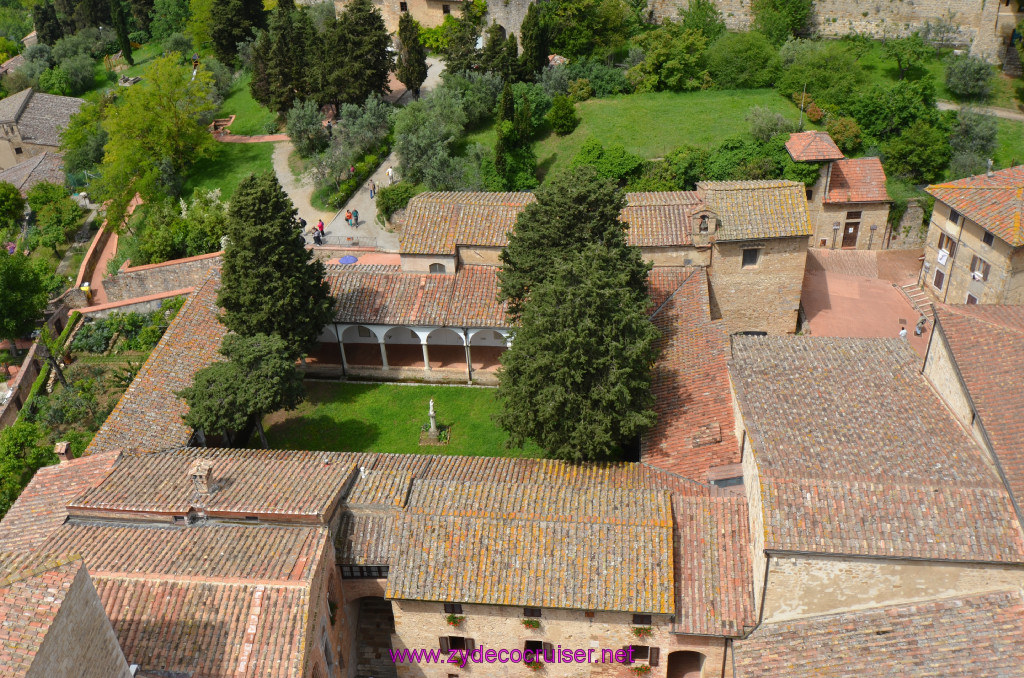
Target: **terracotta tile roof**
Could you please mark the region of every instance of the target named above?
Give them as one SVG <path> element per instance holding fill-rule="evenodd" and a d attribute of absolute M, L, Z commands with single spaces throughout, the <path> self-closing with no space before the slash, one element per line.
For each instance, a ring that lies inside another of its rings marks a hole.
<path fill-rule="evenodd" d="M 199 288 L 190 295 L 162 338 L 87 448 L 86 454 L 119 449 L 135 448 L 145 450 L 167 449 L 188 444 L 193 431 L 180 419 L 187 411 L 187 404 L 174 394 L 190 385 L 196 372 L 222 358 L 218 351 L 226 329 L 218 320 L 220 310 L 216 302 L 221 272 L 215 268 Z"/>
<path fill-rule="evenodd" d="M 620 216 L 629 226 L 627 237 L 630 245 L 646 247 L 685 246 L 692 245 L 690 214 L 701 205 L 696 192 L 667 192 L 626 193 L 627 205 Z"/>
<path fill-rule="evenodd" d="M 395 473 L 386 471 L 360 470 L 360 477 L 346 497 L 344 502 L 350 506 L 378 507 L 383 508 L 401 508 L 406 505 L 413 478 L 412 473 L 406 472 Z"/>
<path fill-rule="evenodd" d="M 1024 246 L 1024 177 L 1024 164 L 995 172 L 990 177 L 985 174 L 970 177 L 955 181 L 930 186 L 925 190 L 937 199 L 956 210 L 1014 247 Z"/>
<path fill-rule="evenodd" d="M 85 102 L 78 98 L 35 92 L 29 88 L 0 101 L 0 122 L 17 123 L 19 132 L 24 141 L 43 145 L 60 146 L 59 134 L 67 126 L 71 116 L 77 112 Z"/>
<path fill-rule="evenodd" d="M 345 511 L 342 515 L 335 539 L 335 546 L 338 562 L 351 565 L 389 565 L 391 561 L 392 545 L 395 534 L 394 522 L 397 514 L 392 512 Z"/>
<path fill-rule="evenodd" d="M 641 438 L 641 457 L 644 462 L 701 482 L 706 482 L 709 468 L 740 462 L 739 446 L 734 433 L 734 419 L 727 364 L 728 336 L 721 322 L 713 322 L 710 317 L 707 276 L 704 269 L 660 268 L 652 269 L 649 279 L 655 310 L 652 320 L 661 333 L 657 345 L 660 357 L 655 367 L 652 389 L 656 399 L 657 423 Z"/>
<path fill-rule="evenodd" d="M 960 374 L 964 381 L 985 432 L 989 438 L 1019 510 L 1024 509 L 1024 402 L 1021 398 L 1024 372 L 1024 306 L 954 306 L 938 305 L 936 316 L 942 335 L 946 338 Z"/>
<path fill-rule="evenodd" d="M 67 516 L 66 505 L 84 491 L 97 485 L 106 477 L 118 457 L 119 451 L 84 457 L 39 469 L 0 523 L 0 551 L 23 551 L 35 549 L 56 529 L 64 522 Z"/>
<path fill-rule="evenodd" d="M 420 194 L 411 199 L 405 213 L 400 239 L 400 251 L 406 254 L 454 253 L 457 244 L 468 244 L 503 247 L 507 241 L 507 233 L 512 230 L 519 213 L 525 205 L 537 201 L 532 193 L 444 192 L 430 192 Z"/>
<path fill-rule="evenodd" d="M 26 63 L 26 59 L 22 53 L 8 59 L 1 64 L 0 65 L 0 76 L 14 71 Z"/>
<path fill-rule="evenodd" d="M 505 305 L 497 302 L 497 266 L 463 266 L 455 275 L 402 272 L 398 266 L 333 267 L 328 267 L 327 278 L 335 304 L 336 322 L 370 324 L 445 325 L 467 327 L 491 326 L 506 327 Z"/>
<path fill-rule="evenodd" d="M 817 131 L 808 131 L 791 134 L 785 145 L 794 162 L 817 162 L 837 160 L 845 157 L 828 133 Z"/>
<path fill-rule="evenodd" d="M 32 157 L 7 169 L 0 172 L 0 182 L 12 183 L 24 197 L 34 185 L 43 182 L 49 182 L 64 186 L 65 178 L 62 154 L 47 151 Z"/>
<path fill-rule="evenodd" d="M 719 221 L 715 237 L 721 241 L 804 236 L 809 236 L 812 231 L 803 183 L 779 180 L 765 181 L 745 181 L 699 182 L 697 188 L 707 208 L 718 215 Z"/>
<path fill-rule="evenodd" d="M 900 339 L 851 339 L 792 337 L 738 337 L 733 337 L 732 380 L 759 472 L 764 515 L 765 549 L 885 557 L 1008 562 L 1024 562 L 1024 542 L 1007 493 L 981 451 L 955 421 L 919 372 L 920 358 Z"/>
<path fill-rule="evenodd" d="M 186 448 L 156 452 L 127 452 L 122 454 L 105 480 L 70 503 L 67 510 L 73 515 L 147 513 L 183 516 L 193 509 L 210 516 L 258 516 L 262 518 L 286 517 L 292 521 L 321 523 L 328 519 L 340 497 L 343 484 L 356 470 L 352 463 L 343 461 L 343 452 L 308 453 L 288 451 Z M 197 458 L 212 462 L 213 490 L 206 498 L 196 493 L 189 475 L 190 467 Z"/>
<path fill-rule="evenodd" d="M 931 678 L 937 676 L 1024 676 L 1024 603 L 1018 590 L 973 596 L 933 600 L 761 625 L 748 639 L 735 642 L 735 678 L 803 678 L 811 675 L 822 678 L 851 678 L 855 676 L 871 676 L 881 678 Z"/>
<path fill-rule="evenodd" d="M 886 189 L 886 177 L 880 159 L 876 157 L 837 160 L 831 164 L 829 184 L 824 203 L 849 203 L 886 202 L 891 201 Z"/>
<path fill-rule="evenodd" d="M 739 636 L 756 622 L 754 606 L 747 505 L 746 498 L 742 496 L 696 497 L 677 497 L 672 498 L 675 521 L 675 579 L 677 608 L 676 631 L 685 634 Z"/>
<path fill-rule="evenodd" d="M 9 553 L 0 555 L 0 673 L 7 678 L 19 678 L 27 676 L 49 630 L 61 608 L 63 602 L 83 564 L 81 560 L 72 558 L 36 557 L 17 556 Z"/>

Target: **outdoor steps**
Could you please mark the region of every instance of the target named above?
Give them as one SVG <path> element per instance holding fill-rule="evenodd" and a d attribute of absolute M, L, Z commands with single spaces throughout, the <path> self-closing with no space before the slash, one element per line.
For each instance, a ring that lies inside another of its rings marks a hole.
<path fill-rule="evenodd" d="M 934 317 L 933 309 L 929 296 L 915 283 L 904 285 L 899 287 L 908 299 L 917 312 L 927 318 L 929 323 L 933 323 Z"/>
<path fill-rule="evenodd" d="M 1021 77 L 1024 73 L 1024 68 L 1021 63 L 1020 56 L 1015 46 L 1007 45 L 1003 62 L 1003 72 L 1012 77 Z"/>

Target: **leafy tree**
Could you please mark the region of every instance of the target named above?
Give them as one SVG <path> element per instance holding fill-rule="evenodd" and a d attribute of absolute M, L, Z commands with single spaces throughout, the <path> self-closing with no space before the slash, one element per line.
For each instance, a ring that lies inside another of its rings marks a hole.
<path fill-rule="evenodd" d="M 295 207 L 272 173 L 249 176 L 241 182 L 231 201 L 227 231 L 228 243 L 223 257 L 222 282 L 217 302 L 225 309 L 223 322 L 231 330 L 247 337 L 260 333 L 278 334 L 297 352 L 305 352 L 313 345 L 322 329 L 331 319 L 332 307 L 323 263 L 315 259 L 305 247 L 300 236 Z"/>
<path fill-rule="evenodd" d="M 952 155 L 948 134 L 924 120 L 916 120 L 897 136 L 883 146 L 886 173 L 890 176 L 898 176 L 917 183 L 937 181 L 941 179 Z"/>
<path fill-rule="evenodd" d="M 663 25 L 636 38 L 635 42 L 644 51 L 644 62 L 630 69 L 629 74 L 636 85 L 637 91 L 691 91 L 707 86 L 707 71 L 704 64 L 704 50 L 708 41 L 700 32 L 684 29 L 676 22 L 666 21 Z"/>
<path fill-rule="evenodd" d="M 45 205 L 37 212 L 36 221 L 41 237 L 41 243 L 52 248 L 55 255 L 59 257 L 58 246 L 65 244 L 81 223 L 82 213 L 81 207 L 66 195 L 60 199 Z"/>
<path fill-rule="evenodd" d="M 111 20 L 116 33 L 121 51 L 124 58 L 129 65 L 134 65 L 134 60 L 132 54 L 132 49 L 129 37 L 128 16 L 129 13 L 121 0 L 108 0 Z"/>
<path fill-rule="evenodd" d="M 287 131 L 301 157 L 308 157 L 325 149 L 329 141 L 318 106 L 312 100 L 303 102 L 297 102 L 289 112 L 287 120 Z"/>
<path fill-rule="evenodd" d="M 68 73 L 58 65 L 45 71 L 39 77 L 39 88 L 48 93 L 60 95 L 69 95 L 71 92 L 71 82 Z"/>
<path fill-rule="evenodd" d="M 578 58 L 593 55 L 603 57 L 624 46 L 633 32 L 630 25 L 631 18 L 628 6 L 621 0 L 549 0 L 543 4 L 545 22 L 548 27 L 552 50 L 556 53 L 574 60 Z"/>
<path fill-rule="evenodd" d="M 580 119 L 571 100 L 565 96 L 558 96 L 553 99 L 552 106 L 547 115 L 547 119 L 555 133 L 560 136 L 564 136 L 570 133 L 578 126 Z"/>
<path fill-rule="evenodd" d="M 521 28 L 521 36 L 520 73 L 523 79 L 533 81 L 547 64 L 549 55 L 547 27 L 543 20 L 542 11 L 536 3 L 530 3 Z"/>
<path fill-rule="evenodd" d="M 8 182 L 0 182 L 0 224 L 7 226 L 12 226 L 20 222 L 24 215 L 25 201 L 16 187 L 12 184 Z"/>
<path fill-rule="evenodd" d="M 684 30 L 693 30 L 701 32 L 710 44 L 715 42 L 726 33 L 726 27 L 721 14 L 713 0 L 692 0 L 685 9 L 680 8 L 678 22 Z"/>
<path fill-rule="evenodd" d="M 483 47 L 479 54 L 479 65 L 482 70 L 496 72 L 500 73 L 500 69 L 496 67 L 503 54 L 505 38 L 505 30 L 497 22 L 489 24 L 484 34 L 485 39 Z"/>
<path fill-rule="evenodd" d="M 69 175 L 93 168 L 103 160 L 103 149 L 109 136 L 102 125 L 102 111 L 108 102 L 104 98 L 96 103 L 86 102 L 77 113 L 72 116 L 67 127 L 60 132 L 61 150 L 64 154 L 65 171 Z"/>
<path fill-rule="evenodd" d="M 440 187 L 455 171 L 452 145 L 461 138 L 467 119 L 457 94 L 443 87 L 427 96 L 409 104 L 395 114 L 395 151 L 399 157 L 402 178 L 413 183 L 424 183 L 432 187 Z"/>
<path fill-rule="evenodd" d="M 830 117 L 827 122 L 826 126 L 826 130 L 836 144 L 844 153 L 849 154 L 854 152 L 860 147 L 862 140 L 862 134 L 861 129 L 854 118 L 846 117 Z"/>
<path fill-rule="evenodd" d="M 418 98 L 422 84 L 426 80 L 428 68 L 426 61 L 427 51 L 420 38 L 420 26 L 407 11 L 400 16 L 398 31 L 399 48 L 396 69 L 396 78 Z"/>
<path fill-rule="evenodd" d="M 404 209 L 412 198 L 424 189 L 407 182 L 400 182 L 390 186 L 382 186 L 377 193 L 376 204 L 378 212 L 385 220 L 389 220 L 397 210 Z"/>
<path fill-rule="evenodd" d="M 964 108 L 959 111 L 957 118 L 952 127 L 949 142 L 953 153 L 949 171 L 954 179 L 982 173 L 987 169 L 987 162 L 996 150 L 998 129 L 995 118 L 981 114 L 968 108 Z"/>
<path fill-rule="evenodd" d="M 150 31 L 154 40 L 164 40 L 173 34 L 183 32 L 189 17 L 189 4 L 187 0 L 154 0 L 152 18 L 150 25 Z"/>
<path fill-rule="evenodd" d="M 210 43 L 212 39 L 212 16 L 213 6 L 223 0 L 189 0 L 189 17 L 186 24 L 186 32 L 190 35 L 197 46 L 201 47 Z"/>
<path fill-rule="evenodd" d="M 949 57 L 946 62 L 945 81 L 947 89 L 960 99 L 980 101 L 987 99 L 990 93 L 993 76 L 992 67 L 981 58 L 967 55 Z"/>
<path fill-rule="evenodd" d="M 912 82 L 904 80 L 889 86 L 877 84 L 867 90 L 859 97 L 850 102 L 848 108 L 863 130 L 871 136 L 886 139 L 908 127 L 918 119 L 933 124 L 937 118 L 934 88 L 929 81 Z"/>
<path fill-rule="evenodd" d="M 252 36 L 255 30 L 267 27 L 262 0 L 219 0 L 213 3 L 210 12 L 210 30 L 215 56 L 225 63 L 234 63 L 238 50 L 238 44 L 244 42 Z"/>
<path fill-rule="evenodd" d="M 137 192 L 148 203 L 173 192 L 173 186 L 168 185 L 168 176 L 178 179 L 197 158 L 209 156 L 215 143 L 206 128 L 219 105 L 213 90 L 212 76 L 201 68 L 193 79 L 189 70 L 179 65 L 179 55 L 173 53 L 152 62 L 142 83 L 128 89 L 121 96 L 122 104 L 107 109 L 103 124 L 109 136 L 99 177 L 94 187 L 103 200 L 109 200 L 106 213 L 109 224 L 121 224 L 128 204 Z"/>
<path fill-rule="evenodd" d="M 58 67 L 65 73 L 71 94 L 75 95 L 83 93 L 93 86 L 95 75 L 95 62 L 89 55 L 81 54 L 63 60 Z"/>
<path fill-rule="evenodd" d="M 903 38 L 888 40 L 884 45 L 884 52 L 886 57 L 896 62 L 900 81 L 905 78 L 909 70 L 920 65 L 927 59 L 931 52 L 931 48 L 924 42 L 919 33 L 915 33 Z"/>
<path fill-rule="evenodd" d="M 569 80 L 586 79 L 592 87 L 594 96 L 604 97 L 631 91 L 631 86 L 622 70 L 607 65 L 595 59 L 585 59 L 569 64 L 568 69 Z"/>
<path fill-rule="evenodd" d="M 52 2 L 41 2 L 32 8 L 33 21 L 37 36 L 40 42 L 48 45 L 52 45 L 58 40 L 64 36 L 64 31 L 58 19 L 55 7 Z"/>
<path fill-rule="evenodd" d="M 456 94 L 461 102 L 468 126 L 475 126 L 492 117 L 499 97 L 503 89 L 504 83 L 500 75 L 489 72 L 467 71 L 459 73 L 445 73 L 440 89 Z"/>
<path fill-rule="evenodd" d="M 0 516 L 4 516 L 37 469 L 58 462 L 52 448 L 44 442 L 44 435 L 39 425 L 32 422 L 20 420 L 0 431 Z"/>
<path fill-rule="evenodd" d="M 196 373 L 192 385 L 176 394 L 189 404 L 189 412 L 182 417 L 188 425 L 204 432 L 225 432 L 228 440 L 241 445 L 247 442 L 249 429 L 255 427 L 259 433 L 263 449 L 268 447 L 261 419 L 268 413 L 283 409 L 293 410 L 305 397 L 301 374 L 295 368 L 297 353 L 293 345 L 277 336 L 259 333 L 251 336 L 226 335 L 220 351 L 229 360 L 214 363 Z"/>
<path fill-rule="evenodd" d="M 604 147 L 596 138 L 590 137 L 583 144 L 571 163 L 570 167 L 589 166 L 594 168 L 599 176 L 623 184 L 632 176 L 636 174 L 643 166 L 643 159 L 625 150 L 623 146 L 618 144 Z"/>
<path fill-rule="evenodd" d="M 506 82 L 497 110 L 494 167 L 499 183 L 494 189 L 507 190 L 525 190 L 536 186 L 536 158 L 528 140 L 536 127 L 532 118 L 533 106 L 529 97 L 525 95 L 517 98 L 511 85 Z"/>
<path fill-rule="evenodd" d="M 51 182 L 44 181 L 36 184 L 28 191 L 26 198 L 31 209 L 35 212 L 39 212 L 42 208 L 63 198 L 69 195 L 68 189 L 63 185 Z"/>
<path fill-rule="evenodd" d="M 708 51 L 707 64 L 709 73 L 717 86 L 726 89 L 739 89 L 771 87 L 782 69 L 777 50 L 768 39 L 758 32 L 746 32 L 744 33 L 726 33 L 716 41 Z"/>
<path fill-rule="evenodd" d="M 479 53 L 477 49 L 477 41 L 482 28 L 484 12 L 480 12 L 475 1 L 463 3 L 461 18 L 451 20 L 450 27 L 447 31 L 447 43 L 441 51 L 445 58 L 446 72 L 456 73 L 471 70 L 479 64 Z"/>
<path fill-rule="evenodd" d="M 19 251 L 9 255 L 6 248 L 0 248 L 0 338 L 7 339 L 12 342 L 30 332 L 42 318 L 43 311 L 47 303 L 46 276 L 41 267 Z"/>
<path fill-rule="evenodd" d="M 766 36 L 773 44 L 780 45 L 791 37 L 804 33 L 807 28 L 812 12 L 813 0 L 752 0 L 751 7 L 754 17 L 752 28 Z"/>
<path fill-rule="evenodd" d="M 776 81 L 776 89 L 787 98 L 803 92 L 804 86 L 809 95 L 820 104 L 844 107 L 858 88 L 861 71 L 849 48 L 839 41 L 790 40 L 780 50 L 780 58 L 783 64 L 783 71 Z"/>
<path fill-rule="evenodd" d="M 162 43 L 163 53 L 166 55 L 176 52 L 179 56 L 179 64 L 188 66 L 191 62 L 191 57 L 196 51 L 194 42 L 191 36 L 181 32 L 175 32 L 168 36 Z"/>

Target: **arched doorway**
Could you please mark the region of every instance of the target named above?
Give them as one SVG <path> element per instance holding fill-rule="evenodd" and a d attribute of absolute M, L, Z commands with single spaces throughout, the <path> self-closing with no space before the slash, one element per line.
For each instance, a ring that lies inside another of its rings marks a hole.
<path fill-rule="evenodd" d="M 461 335 L 449 328 L 439 328 L 430 332 L 427 338 L 427 342 L 431 368 L 458 368 L 465 371 L 466 357 L 464 341 Z"/>
<path fill-rule="evenodd" d="M 382 367 L 382 360 L 377 336 L 371 328 L 360 325 L 354 325 L 346 328 L 342 333 L 342 343 L 348 365 L 360 366 Z"/>
<path fill-rule="evenodd" d="M 701 678 L 702 674 L 702 668 L 706 657 L 701 653 L 690 651 L 677 651 L 669 654 L 667 669 L 667 678 Z"/>
<path fill-rule="evenodd" d="M 494 330 L 478 330 L 472 336 L 470 342 L 471 353 L 474 370 L 493 370 L 500 366 L 500 356 L 507 348 L 507 340 L 501 332 Z"/>

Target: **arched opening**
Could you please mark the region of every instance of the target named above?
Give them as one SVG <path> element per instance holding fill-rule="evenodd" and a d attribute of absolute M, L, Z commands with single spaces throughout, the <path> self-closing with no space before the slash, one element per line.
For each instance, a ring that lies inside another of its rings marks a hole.
<path fill-rule="evenodd" d="M 371 329 L 361 325 L 354 325 L 346 328 L 342 333 L 342 344 L 344 348 L 345 356 L 348 365 L 353 366 L 382 367 L 382 362 L 377 334 Z"/>
<path fill-rule="evenodd" d="M 667 670 L 667 678 L 701 678 L 702 674 L 702 668 L 705 661 L 705 656 L 701 653 L 690 651 L 677 651 L 669 654 Z"/>
<path fill-rule="evenodd" d="M 342 364 L 340 352 L 335 327 L 332 323 L 324 327 L 317 339 L 317 343 L 310 350 L 305 359 L 307 367 L 328 366 L 337 366 Z"/>
<path fill-rule="evenodd" d="M 355 676 L 373 676 L 373 678 L 397 678 L 396 663 L 390 660 L 391 636 L 396 631 L 391 601 L 378 597 L 363 597 L 358 600 L 358 608 L 354 648 Z"/>
<path fill-rule="evenodd" d="M 499 368 L 501 355 L 507 348 L 507 343 L 504 334 L 495 330 L 482 330 L 473 334 L 470 341 L 470 349 L 473 370 L 493 370 Z"/>
<path fill-rule="evenodd" d="M 434 274 L 442 274 L 446 273 L 446 268 L 444 264 L 437 263 L 429 264 L 429 273 Z"/>
<path fill-rule="evenodd" d="M 392 367 L 417 367 L 424 368 L 423 353 L 420 339 L 418 334 L 408 327 L 399 326 L 389 329 L 384 336 L 384 340 L 387 357 L 388 365 Z"/>
<path fill-rule="evenodd" d="M 456 368 L 465 370 L 466 364 L 465 346 L 461 335 L 450 328 L 439 328 L 432 331 L 427 338 L 428 350 L 431 368 Z"/>

